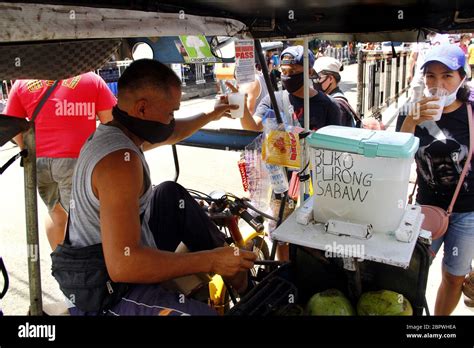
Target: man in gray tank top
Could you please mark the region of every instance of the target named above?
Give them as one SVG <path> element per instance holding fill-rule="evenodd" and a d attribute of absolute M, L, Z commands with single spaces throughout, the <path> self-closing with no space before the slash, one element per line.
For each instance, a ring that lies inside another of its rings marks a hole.
<path fill-rule="evenodd" d="M 142 152 L 162 145 L 176 143 L 192 134 L 209 122 L 219 119 L 238 106 L 228 105 L 223 98 L 211 113 L 204 113 L 184 119 L 175 120 L 173 114 L 180 106 L 181 82 L 171 69 L 155 60 L 143 59 L 134 62 L 127 68 L 118 81 L 118 103 L 113 110 L 113 121 L 105 125 L 100 125 L 83 147 L 74 173 L 70 212 L 69 238 L 73 247 L 81 247 L 102 243 L 108 273 L 114 282 L 135 284 L 121 300 L 107 311 L 111 315 L 156 315 L 164 312 L 175 315 L 192 314 L 204 315 L 215 314 L 206 304 L 190 300 L 179 302 L 179 297 L 163 288 L 160 283 L 173 278 L 201 272 L 219 274 L 231 282 L 238 292 L 246 287 L 247 270 L 251 268 L 256 257 L 252 252 L 242 250 L 236 253 L 233 248 L 225 246 L 224 237 L 182 186 L 172 182 L 166 182 L 153 188 L 151 184 L 149 168 Z M 191 252 L 187 253 L 173 253 L 182 241 Z M 71 314 L 87 314 L 76 308 L 72 308 Z"/>

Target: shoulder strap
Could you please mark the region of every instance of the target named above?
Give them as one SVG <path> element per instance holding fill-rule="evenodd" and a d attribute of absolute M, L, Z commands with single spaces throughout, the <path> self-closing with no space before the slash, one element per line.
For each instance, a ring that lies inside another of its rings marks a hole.
<path fill-rule="evenodd" d="M 458 195 L 465 178 L 471 160 L 474 147 L 474 133 L 472 121 L 472 107 L 470 103 L 466 104 L 468 115 L 469 135 L 470 141 L 469 151 L 468 153 L 463 170 L 459 179 L 454 195 L 450 204 L 447 211 L 448 215 L 450 215 L 452 211 Z"/>
<path fill-rule="evenodd" d="M 339 98 L 343 99 L 347 101 L 347 99 L 342 92 L 338 91 L 340 92 L 337 92 L 331 95 L 334 98 Z"/>
<path fill-rule="evenodd" d="M 359 116 L 346 99 L 345 97 L 336 95 L 337 96 L 333 96 L 334 99 L 336 99 L 336 101 L 342 103 L 344 108 L 354 115 L 356 121 L 361 121 L 360 117 Z"/>
<path fill-rule="evenodd" d="M 36 107 L 33 113 L 31 118 L 31 122 L 34 122 L 37 116 L 41 110 L 43 106 L 54 90 L 57 86 L 59 82 L 57 79 L 47 90 Z"/>
<path fill-rule="evenodd" d="M 414 184 L 412 193 L 409 196 L 408 200 L 408 204 L 412 204 L 413 200 L 413 197 L 416 191 L 417 184 L 418 182 L 418 178 L 417 178 Z"/>
<path fill-rule="evenodd" d="M 28 153 L 26 149 L 24 149 L 9 159 L 4 165 L 0 167 L 0 175 L 2 175 L 5 170 L 19 158 L 22 157 L 26 157 Z"/>

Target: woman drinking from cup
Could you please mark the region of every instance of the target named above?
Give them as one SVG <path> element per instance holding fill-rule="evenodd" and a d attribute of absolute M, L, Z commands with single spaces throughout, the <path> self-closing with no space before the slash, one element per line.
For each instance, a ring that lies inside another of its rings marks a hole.
<path fill-rule="evenodd" d="M 420 146 L 415 157 L 417 165 L 418 185 L 417 203 L 424 205 L 433 205 L 446 210 L 452 199 L 469 151 L 470 142 L 468 116 L 469 98 L 469 89 L 465 84 L 466 77 L 464 52 L 457 45 L 446 45 L 436 46 L 426 53 L 422 67 L 425 85 L 424 95 L 410 111 L 401 128 L 402 132 L 414 133 L 420 140 Z M 442 280 L 438 290 L 435 308 L 435 315 L 450 315 L 456 307 L 461 296 L 464 278 L 471 271 L 471 263 L 474 256 L 474 169 L 471 162 L 450 217 L 448 230 L 444 235 L 433 241 L 432 248 L 436 253 L 444 242 L 444 253 L 442 265 Z"/>

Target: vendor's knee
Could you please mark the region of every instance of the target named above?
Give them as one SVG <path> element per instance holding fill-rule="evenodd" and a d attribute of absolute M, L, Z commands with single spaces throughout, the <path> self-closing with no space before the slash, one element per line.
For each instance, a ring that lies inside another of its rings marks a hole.
<path fill-rule="evenodd" d="M 183 199 L 185 195 L 186 189 L 180 185 L 172 181 L 167 181 L 158 185 L 154 188 L 153 195 L 153 204 L 157 204 L 159 205 L 164 203 L 168 204 L 172 202 L 179 202 Z"/>
<path fill-rule="evenodd" d="M 161 183 L 154 188 L 155 192 L 160 193 L 167 193 L 167 194 L 171 193 L 182 192 L 184 189 L 181 185 L 173 181 L 166 181 Z"/>

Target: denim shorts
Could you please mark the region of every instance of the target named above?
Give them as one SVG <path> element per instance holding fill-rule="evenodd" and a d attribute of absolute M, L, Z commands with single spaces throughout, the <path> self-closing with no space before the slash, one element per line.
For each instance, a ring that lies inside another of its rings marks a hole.
<path fill-rule="evenodd" d="M 471 265 L 474 258 L 474 212 L 468 212 L 466 213 L 452 213 L 448 229 L 444 236 L 432 242 L 432 248 L 436 254 L 440 248 L 442 243 L 444 243 L 443 268 L 452 275 L 457 276 L 463 276 L 467 274 L 471 271 L 472 267 Z"/>

